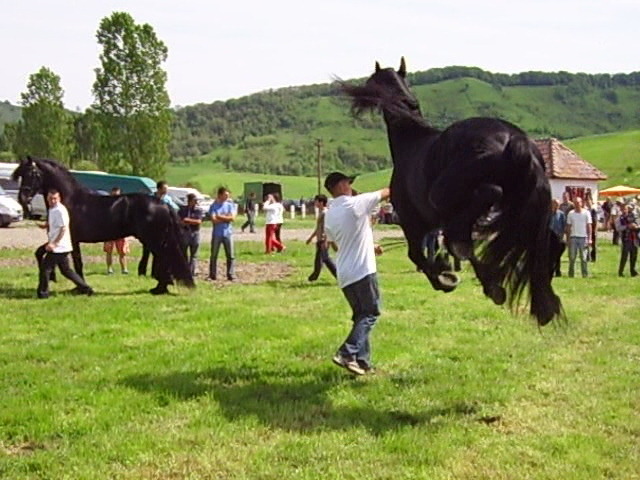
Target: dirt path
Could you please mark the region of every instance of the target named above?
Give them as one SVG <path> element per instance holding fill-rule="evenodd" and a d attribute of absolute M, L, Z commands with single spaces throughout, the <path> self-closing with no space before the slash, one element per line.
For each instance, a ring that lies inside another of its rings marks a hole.
<path fill-rule="evenodd" d="M 34 222 L 28 221 L 6 228 L 0 228 L 0 249 L 5 248 L 35 248 L 45 242 L 46 236 L 44 231 L 36 227 Z M 282 231 L 282 237 L 285 242 L 294 240 L 305 241 L 310 233 L 311 229 L 287 229 L 286 224 Z M 264 230 L 259 228 L 255 234 L 238 232 L 234 234 L 234 239 L 239 242 L 246 241 L 263 241 L 264 237 Z M 402 233 L 399 229 L 387 230 L 389 229 L 382 230 L 374 229 L 374 238 L 378 240 L 383 237 L 402 238 Z M 203 227 L 201 234 L 201 238 L 203 242 L 208 242 L 211 236 L 211 227 Z"/>

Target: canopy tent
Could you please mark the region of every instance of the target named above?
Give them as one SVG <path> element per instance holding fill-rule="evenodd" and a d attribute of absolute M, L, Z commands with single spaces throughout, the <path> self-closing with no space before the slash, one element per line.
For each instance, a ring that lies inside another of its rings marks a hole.
<path fill-rule="evenodd" d="M 640 189 L 628 186 L 622 185 L 611 187 L 600 191 L 599 194 L 601 196 L 620 196 L 635 195 L 640 194 Z"/>

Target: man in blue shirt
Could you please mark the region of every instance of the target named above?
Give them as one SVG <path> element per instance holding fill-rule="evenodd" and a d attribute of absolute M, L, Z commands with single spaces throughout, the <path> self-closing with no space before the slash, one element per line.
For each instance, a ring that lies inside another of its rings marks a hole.
<path fill-rule="evenodd" d="M 551 204 L 550 229 L 552 236 L 550 246 L 550 253 L 552 270 L 552 274 L 557 277 L 561 276 L 561 258 L 566 246 L 565 241 L 566 219 L 565 213 L 559 208 L 560 205 L 557 199 L 552 199 Z"/>
<path fill-rule="evenodd" d="M 213 225 L 210 262 L 209 267 L 209 277 L 212 281 L 217 279 L 217 258 L 221 244 L 224 247 L 226 259 L 226 274 L 229 281 L 235 280 L 234 263 L 234 253 L 232 233 L 232 223 L 235 219 L 236 213 L 236 204 L 229 199 L 230 193 L 228 189 L 224 187 L 220 187 L 217 192 L 217 197 L 210 207 L 209 212 Z"/>

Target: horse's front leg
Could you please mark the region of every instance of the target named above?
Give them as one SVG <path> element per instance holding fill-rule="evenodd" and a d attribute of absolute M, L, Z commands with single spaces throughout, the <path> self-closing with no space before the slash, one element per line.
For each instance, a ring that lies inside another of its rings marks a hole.
<path fill-rule="evenodd" d="M 74 269 L 78 275 L 84 279 L 83 272 L 83 264 L 81 255 L 81 251 L 80 244 L 74 241 L 72 245 L 73 249 L 71 253 L 74 265 Z"/>

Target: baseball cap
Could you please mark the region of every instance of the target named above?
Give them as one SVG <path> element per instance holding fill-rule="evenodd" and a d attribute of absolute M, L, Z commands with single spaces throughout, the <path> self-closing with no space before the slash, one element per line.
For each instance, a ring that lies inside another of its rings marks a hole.
<path fill-rule="evenodd" d="M 356 176 L 348 176 L 340 172 L 333 172 L 328 174 L 325 180 L 324 185 L 327 190 L 331 192 L 332 189 L 340 182 L 346 179 L 351 183 L 355 180 Z"/>

